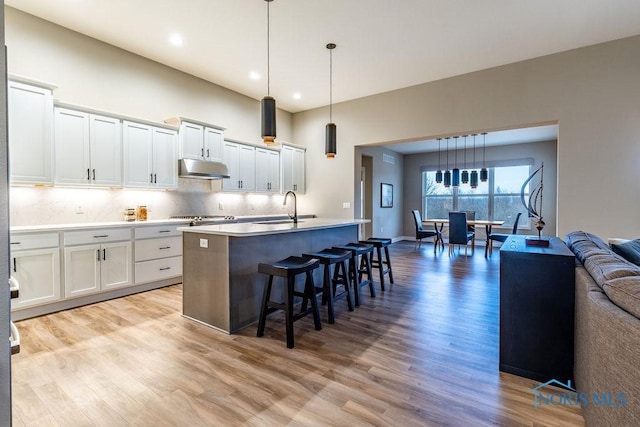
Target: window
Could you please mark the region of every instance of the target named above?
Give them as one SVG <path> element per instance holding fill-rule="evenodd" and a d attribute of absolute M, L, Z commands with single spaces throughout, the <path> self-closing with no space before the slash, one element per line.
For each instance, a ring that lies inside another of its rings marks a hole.
<path fill-rule="evenodd" d="M 504 220 L 505 227 L 509 227 L 514 223 L 516 216 L 519 212 L 523 213 L 518 228 L 530 228 L 530 223 L 527 219 L 526 211 L 520 200 L 521 186 L 529 176 L 531 167 L 528 165 L 505 166 L 489 168 L 489 181 L 484 183 L 479 182 L 478 188 L 472 190 L 468 184 L 463 184 L 458 188 L 446 188 L 441 184 L 435 184 L 435 171 L 426 171 L 422 173 L 423 189 L 423 218 L 448 218 L 448 211 L 475 211 L 476 219 Z M 525 196 L 528 196 L 528 185 L 525 191 Z"/>

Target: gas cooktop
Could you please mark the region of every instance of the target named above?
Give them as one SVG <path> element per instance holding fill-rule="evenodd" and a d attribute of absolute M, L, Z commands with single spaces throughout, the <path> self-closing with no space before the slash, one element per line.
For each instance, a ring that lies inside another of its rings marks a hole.
<path fill-rule="evenodd" d="M 189 226 L 193 226 L 211 224 L 218 224 L 233 223 L 237 222 L 234 216 L 230 215 L 177 215 L 175 216 L 171 216 L 170 219 L 177 219 L 190 220 Z"/>

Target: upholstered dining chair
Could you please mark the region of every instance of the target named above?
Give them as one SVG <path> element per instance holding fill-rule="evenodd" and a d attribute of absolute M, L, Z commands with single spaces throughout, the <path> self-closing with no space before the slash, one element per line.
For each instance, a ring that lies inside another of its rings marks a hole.
<path fill-rule="evenodd" d="M 473 241 L 475 233 L 469 232 L 467 226 L 467 218 L 465 212 L 449 212 L 449 255 L 453 254 L 454 245 L 465 245 L 465 255 L 467 255 L 467 249 L 469 241 Z M 474 250 L 474 245 L 472 245 L 472 255 Z"/>
<path fill-rule="evenodd" d="M 466 215 L 467 222 L 468 221 L 472 221 L 476 219 L 475 216 L 476 212 L 474 211 L 463 211 Z M 474 234 L 473 242 L 472 243 L 473 247 L 475 247 L 475 225 L 473 225 L 467 224 L 467 228 L 468 232 L 473 232 Z"/>
<path fill-rule="evenodd" d="M 413 210 L 412 213 L 414 221 L 416 233 L 416 248 L 421 248 L 422 239 L 425 238 L 434 237 L 434 252 L 436 251 L 438 239 L 436 238 L 438 234 L 436 230 L 424 230 L 423 228 L 421 215 L 418 210 Z"/>
<path fill-rule="evenodd" d="M 507 238 L 511 235 L 516 235 L 520 218 L 523 213 L 519 212 L 516 217 L 511 234 L 495 233 L 490 233 L 487 237 L 487 243 L 485 247 L 485 259 L 488 255 L 492 254 L 493 245 L 493 241 L 505 242 Z"/>

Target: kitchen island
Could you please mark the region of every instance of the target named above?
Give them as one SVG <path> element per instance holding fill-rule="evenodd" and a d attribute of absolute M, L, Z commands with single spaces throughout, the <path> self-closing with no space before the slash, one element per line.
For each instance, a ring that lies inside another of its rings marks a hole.
<path fill-rule="evenodd" d="M 260 223 L 242 223 L 178 228 L 183 232 L 183 315 L 197 321 L 227 333 L 233 333 L 258 320 L 261 300 L 266 278 L 256 270 L 260 262 L 273 262 L 294 255 L 299 256 L 303 253 L 310 252 L 358 240 L 358 226 L 370 220 L 352 220 L 313 218 L 301 219 L 296 225 L 291 221 L 267 221 Z M 318 268 L 316 281 L 322 277 Z M 274 290 L 281 291 L 277 285 Z"/>

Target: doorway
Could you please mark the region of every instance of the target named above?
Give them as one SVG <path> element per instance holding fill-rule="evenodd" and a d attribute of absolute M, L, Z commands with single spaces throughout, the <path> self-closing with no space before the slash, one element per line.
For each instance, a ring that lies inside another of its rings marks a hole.
<path fill-rule="evenodd" d="M 361 210 L 360 217 L 366 219 L 370 219 L 371 221 L 360 228 L 364 234 L 361 238 L 366 239 L 373 236 L 373 181 L 373 156 L 362 155 L 361 163 L 360 184 L 360 194 L 361 198 L 360 203 Z"/>

